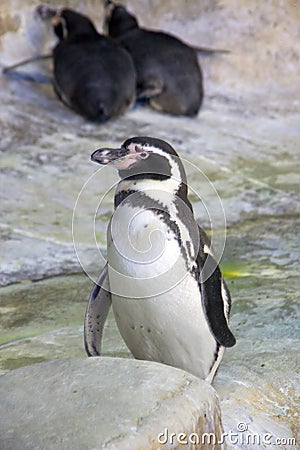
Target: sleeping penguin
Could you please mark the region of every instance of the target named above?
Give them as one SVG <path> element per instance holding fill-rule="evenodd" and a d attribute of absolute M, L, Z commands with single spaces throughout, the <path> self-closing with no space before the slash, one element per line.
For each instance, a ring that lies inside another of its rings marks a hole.
<path fill-rule="evenodd" d="M 111 305 L 120 332 L 126 344 L 135 358 L 159 362 L 185 370 L 211 383 L 226 347 L 232 347 L 236 341 L 228 324 L 231 305 L 230 294 L 212 250 L 209 238 L 196 222 L 191 204 L 188 199 L 187 181 L 184 166 L 174 149 L 167 142 L 151 137 L 135 137 L 127 140 L 117 149 L 103 148 L 95 151 L 91 157 L 92 161 L 102 165 L 109 164 L 117 170 L 121 179 L 115 192 L 115 211 L 108 225 L 107 238 L 107 263 L 92 291 L 86 311 L 84 333 L 86 353 L 90 356 L 100 356 L 103 327 Z"/>
<path fill-rule="evenodd" d="M 132 105 L 135 100 L 136 73 L 132 60 L 127 51 L 120 47 L 110 39 L 98 33 L 93 24 L 88 18 L 70 9 L 55 10 L 41 4 L 37 10 L 42 19 L 51 21 L 55 33 L 59 40 L 53 51 L 54 67 L 54 87 L 57 95 L 64 104 L 89 120 L 103 122 L 121 113 Z"/>
<path fill-rule="evenodd" d="M 130 53 L 134 62 L 137 74 L 137 98 L 142 99 L 148 99 L 150 106 L 157 110 L 178 116 L 197 116 L 203 99 L 203 85 L 201 69 L 198 62 L 196 50 L 183 42 L 167 33 L 149 30 L 139 27 L 137 19 L 126 10 L 123 6 L 115 4 L 108 0 L 106 4 L 106 12 L 105 25 L 110 36 Z"/>

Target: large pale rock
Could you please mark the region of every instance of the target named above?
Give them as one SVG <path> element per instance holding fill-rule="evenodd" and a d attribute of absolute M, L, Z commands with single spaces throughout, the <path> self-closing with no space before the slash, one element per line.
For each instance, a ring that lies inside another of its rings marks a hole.
<path fill-rule="evenodd" d="M 1 402 L 0 425 L 2 450 L 27 450 L 42 449 L 46 450 L 103 449 L 121 450 L 173 448 L 207 449 L 222 448 L 222 444 L 213 444 L 213 435 L 218 442 L 222 435 L 221 414 L 217 395 L 213 388 L 205 382 L 181 370 L 156 363 L 116 358 L 94 358 L 84 359 L 70 358 L 30 366 L 18 369 L 2 377 L 0 390 Z M 200 444 L 204 432 L 212 435 L 203 437 L 204 445 Z"/>

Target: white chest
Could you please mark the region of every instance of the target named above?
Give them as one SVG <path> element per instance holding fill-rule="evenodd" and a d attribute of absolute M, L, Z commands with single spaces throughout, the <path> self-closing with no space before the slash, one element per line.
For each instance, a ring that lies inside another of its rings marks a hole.
<path fill-rule="evenodd" d="M 180 237 L 184 236 L 184 229 L 176 230 L 153 211 L 130 208 L 124 206 L 116 211 L 111 223 L 108 239 L 110 243 L 108 247 L 109 278 L 113 307 L 117 323 L 122 336 L 128 347 L 136 358 L 158 361 L 187 370 L 203 378 L 207 377 L 216 349 L 216 343 L 208 327 L 203 310 L 198 282 L 191 275 L 178 240 L 178 230 Z"/>
<path fill-rule="evenodd" d="M 161 292 L 162 287 L 166 290 L 172 287 L 187 274 L 187 267 L 186 262 L 182 256 L 182 251 L 175 233 L 157 212 L 124 206 L 116 210 L 111 222 L 108 237 L 108 257 L 111 289 L 113 286 L 118 295 L 135 298 L 156 295 Z"/>

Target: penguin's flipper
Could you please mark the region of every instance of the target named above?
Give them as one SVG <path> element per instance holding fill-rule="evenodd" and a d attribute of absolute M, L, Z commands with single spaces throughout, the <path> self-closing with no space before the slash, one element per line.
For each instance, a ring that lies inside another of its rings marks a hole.
<path fill-rule="evenodd" d="M 222 278 L 222 274 L 218 265 L 211 254 L 207 253 L 203 250 L 198 253 L 197 261 L 199 281 L 199 285 L 201 293 L 202 303 L 210 329 L 216 340 L 219 344 L 225 347 L 231 347 L 235 345 L 236 340 L 229 328 L 227 318 L 229 313 L 231 302 L 230 295 L 225 283 Z"/>
<path fill-rule="evenodd" d="M 155 97 L 159 95 L 163 92 L 164 87 L 163 83 L 160 80 L 152 78 L 142 83 L 138 83 L 137 86 L 137 98 L 139 99 L 150 98 Z"/>
<path fill-rule="evenodd" d="M 101 343 L 104 325 L 106 319 L 111 305 L 111 296 L 108 277 L 108 269 L 106 264 L 100 275 L 98 280 L 94 287 L 90 296 L 86 312 L 84 324 L 84 343 L 86 352 L 88 356 L 100 356 L 101 348 Z"/>
<path fill-rule="evenodd" d="M 50 76 L 35 72 L 15 71 L 12 70 L 10 71 L 3 72 L 5 71 L 2 72 L 7 75 L 12 79 L 16 80 L 17 81 L 26 81 L 43 84 L 50 84 L 52 83 L 52 79 Z"/>
<path fill-rule="evenodd" d="M 53 86 L 55 93 L 58 98 L 64 105 L 72 110 L 74 110 L 73 106 L 71 103 L 64 94 L 62 90 L 60 88 L 55 79 L 55 77 L 53 81 Z"/>
<path fill-rule="evenodd" d="M 217 54 L 227 54 L 231 53 L 231 51 L 226 49 L 215 49 L 204 47 L 192 46 L 193 50 L 197 53 L 204 56 L 213 56 Z"/>
<path fill-rule="evenodd" d="M 40 73 L 36 72 L 32 72 L 18 71 L 16 69 L 25 65 L 33 63 L 37 61 L 44 60 L 52 58 L 52 54 L 45 55 L 40 55 L 23 60 L 10 66 L 3 67 L 2 72 L 3 74 L 11 77 L 16 80 L 21 80 L 46 84 L 52 83 L 52 79 L 50 76 Z"/>

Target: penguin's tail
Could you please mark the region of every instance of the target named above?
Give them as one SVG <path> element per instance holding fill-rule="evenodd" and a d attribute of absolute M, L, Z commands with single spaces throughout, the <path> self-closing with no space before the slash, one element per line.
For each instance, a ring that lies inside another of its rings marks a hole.
<path fill-rule="evenodd" d="M 78 88 L 76 89 L 72 97 L 71 102 L 77 112 L 89 120 L 94 122 L 101 123 L 105 122 L 112 116 L 111 111 L 109 111 L 107 103 L 101 92 L 101 87 L 96 85 L 83 84 Z"/>
<path fill-rule="evenodd" d="M 95 122 L 102 123 L 106 122 L 110 117 L 103 102 L 100 99 L 98 102 L 97 109 L 97 113 L 94 120 Z"/>
<path fill-rule="evenodd" d="M 88 120 L 98 123 L 103 123 L 110 119 L 111 115 L 107 110 L 106 106 L 105 105 L 102 100 L 99 99 L 92 103 L 86 104 L 83 106 L 85 107 L 80 110 L 81 114 L 85 116 Z"/>
<path fill-rule="evenodd" d="M 197 53 L 203 56 L 212 56 L 220 54 L 230 54 L 231 52 L 230 50 L 224 49 L 214 49 L 206 47 L 204 47 L 192 46 L 193 50 Z"/>

